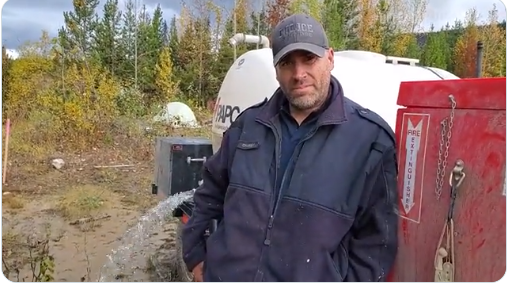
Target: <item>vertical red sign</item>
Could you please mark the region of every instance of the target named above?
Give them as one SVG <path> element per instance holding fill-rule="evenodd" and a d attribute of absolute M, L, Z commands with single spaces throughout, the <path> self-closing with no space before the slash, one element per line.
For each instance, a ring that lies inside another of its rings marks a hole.
<path fill-rule="evenodd" d="M 398 185 L 400 201 L 400 217 L 416 223 L 420 223 L 421 216 L 422 198 L 423 185 L 427 143 L 430 118 L 430 114 L 406 113 L 403 116 L 399 145 L 399 168 Z"/>

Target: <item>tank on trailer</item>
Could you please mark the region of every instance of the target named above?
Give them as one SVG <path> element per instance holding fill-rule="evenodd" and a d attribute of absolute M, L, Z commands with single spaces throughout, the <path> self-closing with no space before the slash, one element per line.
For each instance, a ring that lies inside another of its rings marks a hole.
<path fill-rule="evenodd" d="M 441 69 L 423 66 L 419 66 L 419 60 L 415 59 L 385 56 L 381 54 L 365 51 L 348 50 L 335 52 L 335 67 L 332 72 L 342 85 L 346 96 L 360 104 L 376 112 L 381 116 L 395 129 L 397 107 L 396 102 L 400 83 L 406 81 L 418 81 L 460 79 L 455 75 Z M 215 107 L 212 128 L 212 135 L 213 151 L 217 151 L 221 141 L 223 133 L 243 110 L 265 99 L 270 98 L 279 85 L 277 81 L 273 62 L 272 49 L 264 48 L 247 52 L 238 58 L 229 69 L 221 85 Z"/>

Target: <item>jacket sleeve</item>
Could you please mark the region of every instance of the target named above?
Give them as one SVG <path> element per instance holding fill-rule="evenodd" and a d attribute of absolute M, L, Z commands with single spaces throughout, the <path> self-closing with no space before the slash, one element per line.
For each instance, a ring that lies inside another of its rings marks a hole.
<path fill-rule="evenodd" d="M 369 199 L 365 197 L 368 201 L 356 219 L 351 231 L 352 235 L 348 248 L 349 260 L 349 267 L 344 281 L 349 282 L 380 282 L 385 281 L 394 263 L 397 251 L 398 241 L 398 217 L 396 213 L 398 204 L 397 179 L 397 164 L 395 148 L 393 146 L 383 152 L 381 161 L 374 171 L 370 175 L 368 183 L 372 184 L 369 194 Z"/>
<path fill-rule="evenodd" d="M 203 182 L 200 187 L 196 189 L 193 197 L 194 205 L 192 216 L 182 230 L 182 243 L 183 259 L 190 271 L 205 259 L 206 252 L 204 235 L 209 226 L 212 219 L 221 219 L 223 215 L 223 206 L 225 195 L 229 182 L 228 171 L 230 159 L 232 152 L 235 148 L 233 141 L 237 140 L 239 136 L 240 130 L 236 127 L 232 127 L 224 133 L 220 149 L 204 164 L 203 177 L 202 175 Z"/>

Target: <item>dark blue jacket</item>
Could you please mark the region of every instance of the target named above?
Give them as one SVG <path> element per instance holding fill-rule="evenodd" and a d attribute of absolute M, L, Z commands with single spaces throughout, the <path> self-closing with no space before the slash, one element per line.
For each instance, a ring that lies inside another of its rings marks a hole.
<path fill-rule="evenodd" d="M 204 281 L 244 282 L 249 281 L 384 281 L 393 264 L 397 249 L 397 193 L 396 186 L 397 170 L 394 134 L 386 122 L 377 115 L 344 97 L 339 82 L 332 77 L 333 99 L 318 117 L 313 127 L 298 144 L 284 172 L 280 172 L 282 128 L 280 112 L 285 97 L 279 89 L 270 100 L 245 110 L 224 134 L 221 149 L 205 163 L 203 185 L 196 190 L 194 197 L 195 207 L 192 216 L 182 232 L 184 260 L 190 270 L 201 261 L 205 262 Z M 204 234 L 212 218 L 221 220 L 216 231 L 205 241 Z M 277 191 L 276 181 L 281 178 L 281 193 Z"/>

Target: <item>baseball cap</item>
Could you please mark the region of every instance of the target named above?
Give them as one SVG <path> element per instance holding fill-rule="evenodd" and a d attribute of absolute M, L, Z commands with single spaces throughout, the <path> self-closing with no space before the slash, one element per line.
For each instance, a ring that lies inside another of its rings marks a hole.
<path fill-rule="evenodd" d="M 272 49 L 275 67 L 283 57 L 293 51 L 302 50 L 315 54 L 316 56 L 323 57 L 329 48 L 329 42 L 323 27 L 317 20 L 305 14 L 294 14 L 284 19 L 276 25 L 273 31 L 272 38 Z"/>

